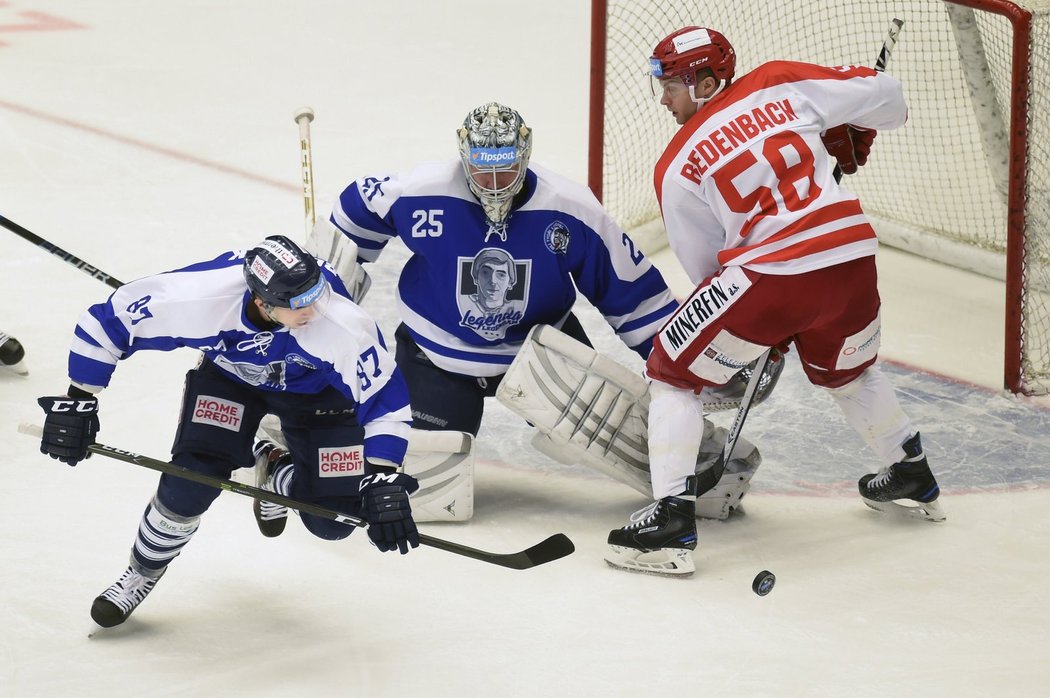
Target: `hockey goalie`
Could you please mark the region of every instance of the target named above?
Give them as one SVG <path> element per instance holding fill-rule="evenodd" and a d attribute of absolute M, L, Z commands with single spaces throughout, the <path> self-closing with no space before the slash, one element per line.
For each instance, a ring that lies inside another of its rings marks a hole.
<path fill-rule="evenodd" d="M 544 325 L 533 328 L 495 394 L 498 400 L 538 429 L 531 443 L 554 460 L 567 464 L 584 463 L 652 498 L 648 453 L 648 383 L 643 377 L 552 327 Z M 757 447 L 740 437 L 716 486 L 697 499 L 698 518 L 726 519 L 750 488 L 750 481 L 762 460 Z M 705 419 L 703 438 L 697 462 L 697 474 L 717 464 L 726 442 L 726 430 Z M 777 373 L 763 379 L 762 396 L 769 394 L 784 362 L 778 362 Z M 733 397 L 717 397 L 710 400 L 724 410 L 737 404 Z"/>

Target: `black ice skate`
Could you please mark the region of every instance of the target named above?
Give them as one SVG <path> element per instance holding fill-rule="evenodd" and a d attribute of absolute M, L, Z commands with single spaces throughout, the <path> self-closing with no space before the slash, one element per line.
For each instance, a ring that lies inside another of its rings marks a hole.
<path fill-rule="evenodd" d="M 25 350 L 21 343 L 15 338 L 1 331 L 0 332 L 0 366 L 20 375 L 28 375 L 28 369 L 23 360 L 25 356 Z"/>
<path fill-rule="evenodd" d="M 155 571 L 147 570 L 132 562 L 119 579 L 94 600 L 91 609 L 91 616 L 95 623 L 104 628 L 109 628 L 123 623 L 152 590 L 165 570 Z"/>
<path fill-rule="evenodd" d="M 920 435 L 916 434 L 903 444 L 906 455 L 903 461 L 894 464 L 876 474 L 869 474 L 860 478 L 858 485 L 864 503 L 871 508 L 884 513 L 901 514 L 909 517 L 938 522 L 944 521 L 946 516 L 937 500 L 939 496 L 939 486 L 930 469 L 922 450 Z M 893 500 L 911 500 L 914 504 L 898 504 Z"/>
<path fill-rule="evenodd" d="M 697 547 L 697 538 L 694 501 L 671 496 L 659 500 L 632 515 L 630 524 L 612 531 L 607 539 L 612 551 L 604 558 L 611 566 L 627 570 L 665 575 L 688 576 L 696 570 L 690 553 Z"/>
<path fill-rule="evenodd" d="M 257 487 L 273 492 L 273 475 L 276 469 L 290 458 L 288 452 L 269 440 L 261 440 L 254 446 L 256 481 Z M 262 534 L 267 537 L 276 537 L 282 534 L 286 525 L 288 513 L 287 507 L 263 500 L 255 499 L 253 509 L 257 524 Z"/>

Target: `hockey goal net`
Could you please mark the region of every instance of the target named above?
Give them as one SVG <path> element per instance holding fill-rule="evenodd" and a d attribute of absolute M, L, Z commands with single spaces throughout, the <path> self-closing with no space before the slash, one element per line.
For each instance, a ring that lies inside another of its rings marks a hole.
<path fill-rule="evenodd" d="M 900 130 L 880 134 L 872 162 L 847 183 L 860 197 L 884 244 L 1006 281 L 1004 386 L 1015 393 L 1042 394 L 1050 393 L 1050 0 L 833 0 L 807 1 L 721 0 L 662 2 L 655 0 L 593 0 L 589 183 L 614 217 L 650 251 L 665 243 L 652 181 L 653 166 L 677 127 L 650 93 L 646 73 L 653 45 L 668 33 L 686 25 L 710 26 L 722 32 L 736 47 L 738 76 L 767 60 L 790 59 L 833 65 L 874 63 L 893 17 L 905 24 L 887 71 L 902 79 L 910 106 L 909 123 Z"/>

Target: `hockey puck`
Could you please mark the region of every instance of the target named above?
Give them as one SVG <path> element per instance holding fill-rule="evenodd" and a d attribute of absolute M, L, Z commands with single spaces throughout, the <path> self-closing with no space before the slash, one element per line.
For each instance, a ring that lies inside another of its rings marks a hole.
<path fill-rule="evenodd" d="M 774 574 L 766 569 L 757 574 L 753 581 L 752 586 L 754 593 L 760 596 L 768 595 L 774 587 L 776 579 Z"/>

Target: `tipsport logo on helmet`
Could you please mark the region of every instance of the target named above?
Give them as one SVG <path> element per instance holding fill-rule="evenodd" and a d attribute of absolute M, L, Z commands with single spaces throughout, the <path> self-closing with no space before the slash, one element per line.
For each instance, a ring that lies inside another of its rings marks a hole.
<path fill-rule="evenodd" d="M 478 166 L 506 166 L 515 164 L 518 160 L 517 149 L 513 147 L 499 147 L 495 148 L 470 148 L 470 155 L 471 164 Z"/>
<path fill-rule="evenodd" d="M 302 294 L 294 297 L 289 300 L 289 308 L 296 309 L 307 307 L 318 301 L 322 295 L 326 287 L 326 281 L 322 274 L 318 283 Z"/>

